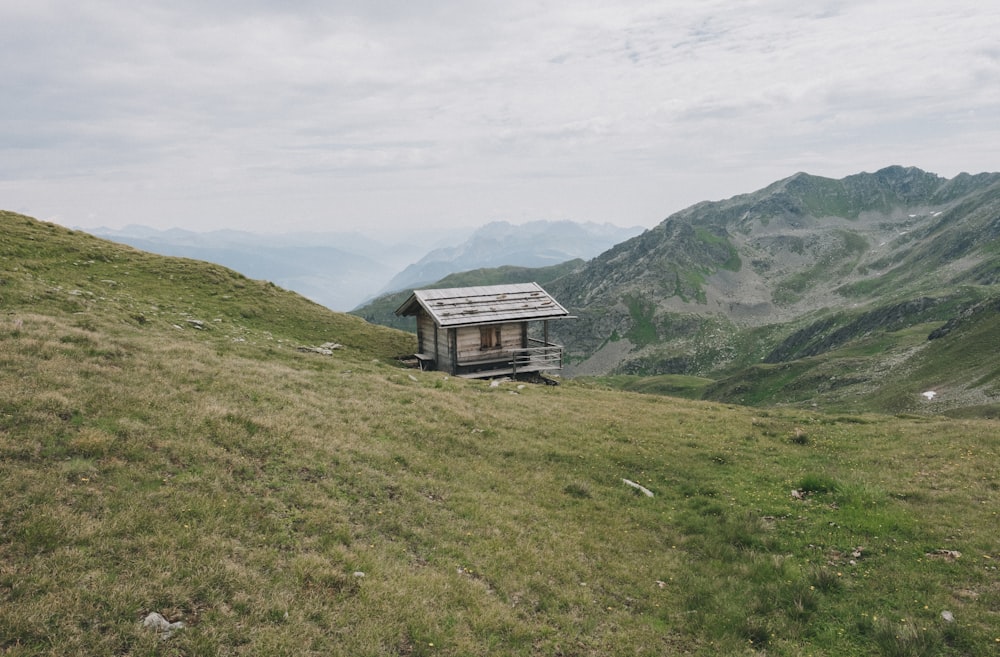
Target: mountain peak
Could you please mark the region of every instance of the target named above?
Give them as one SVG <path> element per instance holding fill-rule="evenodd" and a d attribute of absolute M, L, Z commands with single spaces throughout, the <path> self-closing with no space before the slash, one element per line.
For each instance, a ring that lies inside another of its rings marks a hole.
<path fill-rule="evenodd" d="M 385 288 L 386 293 L 431 283 L 455 272 L 509 265 L 525 267 L 545 267 L 576 259 L 589 259 L 642 231 L 640 227 L 622 228 L 608 224 L 601 224 L 540 220 L 517 225 L 504 221 L 492 222 L 475 231 L 469 239 L 457 245 L 433 250 L 395 276 Z"/>
<path fill-rule="evenodd" d="M 618 245 L 547 288 L 581 318 L 558 328 L 562 342 L 575 347 L 576 373 L 672 373 L 711 376 L 733 364 L 733 359 L 761 357 L 734 347 L 750 331 L 781 333 L 780 327 L 890 303 L 884 316 L 896 322 L 899 315 L 927 318 L 937 303 L 925 301 L 964 286 L 991 286 L 1000 283 L 997 245 L 1000 231 L 995 209 L 1000 206 L 1000 174 L 963 175 L 950 180 L 917 168 L 896 165 L 835 180 L 799 172 L 759 190 L 716 202 L 702 202 L 669 216 L 654 229 Z"/>

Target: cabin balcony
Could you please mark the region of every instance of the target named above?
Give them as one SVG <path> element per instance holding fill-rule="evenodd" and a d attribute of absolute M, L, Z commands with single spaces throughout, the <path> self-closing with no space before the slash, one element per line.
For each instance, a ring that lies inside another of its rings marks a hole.
<path fill-rule="evenodd" d="M 535 372 L 547 370 L 561 370 L 563 365 L 563 346 L 534 339 L 529 339 L 529 347 L 521 349 L 512 350 L 511 367 L 514 375 L 518 372 Z"/>
<path fill-rule="evenodd" d="M 563 365 L 563 346 L 534 339 L 528 339 L 529 346 L 525 348 L 510 349 L 503 352 L 503 359 L 486 362 L 472 363 L 464 360 L 460 365 L 467 366 L 474 366 L 474 371 L 461 367 L 465 370 L 458 375 L 466 378 L 488 378 L 500 376 L 515 376 L 520 373 L 524 374 L 545 371 L 561 370 Z"/>

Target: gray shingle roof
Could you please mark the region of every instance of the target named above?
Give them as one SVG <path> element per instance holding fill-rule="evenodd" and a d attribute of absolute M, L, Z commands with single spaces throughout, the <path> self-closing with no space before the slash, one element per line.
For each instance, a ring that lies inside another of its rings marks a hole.
<path fill-rule="evenodd" d="M 438 326 L 446 327 L 568 317 L 568 311 L 536 283 L 513 284 L 456 288 L 417 290 L 395 311 L 397 315 L 415 315 L 421 307 L 432 316 Z"/>

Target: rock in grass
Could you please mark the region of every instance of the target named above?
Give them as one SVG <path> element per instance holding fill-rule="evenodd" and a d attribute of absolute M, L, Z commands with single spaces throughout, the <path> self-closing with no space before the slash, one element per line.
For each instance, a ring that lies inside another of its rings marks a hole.
<path fill-rule="evenodd" d="M 621 480 L 627 485 L 632 487 L 638 490 L 648 497 L 654 497 L 653 492 L 637 483 L 627 479 Z"/>
<path fill-rule="evenodd" d="M 334 350 L 338 350 L 343 348 L 342 344 L 331 342 L 327 342 L 319 346 L 301 346 L 297 347 L 298 351 L 306 353 L 315 353 L 328 356 L 332 355 Z"/>
<path fill-rule="evenodd" d="M 932 552 L 926 553 L 925 556 L 929 558 L 943 559 L 949 561 L 960 559 L 962 555 L 960 551 L 948 549 L 937 549 Z"/>
<path fill-rule="evenodd" d="M 184 623 L 181 621 L 171 623 L 165 619 L 162 615 L 156 612 L 152 612 L 143 619 L 142 623 L 143 627 L 151 629 L 160 633 L 162 640 L 167 640 L 177 630 L 185 627 Z"/>

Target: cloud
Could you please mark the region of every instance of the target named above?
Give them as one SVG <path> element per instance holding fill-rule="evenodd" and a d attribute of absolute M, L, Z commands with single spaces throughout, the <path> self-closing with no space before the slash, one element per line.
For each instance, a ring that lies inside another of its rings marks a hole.
<path fill-rule="evenodd" d="M 202 227 L 262 225 L 277 216 L 311 229 L 350 221 L 384 227 L 416 222 L 479 224 L 494 219 L 565 218 L 649 225 L 692 202 L 744 193 L 799 170 L 838 176 L 895 163 L 920 166 L 944 174 L 996 168 L 997 112 L 1000 107 L 1000 50 L 995 46 L 1000 10 L 969 0 L 950 3 L 762 0 L 754 3 L 551 2 L 285 2 L 101 1 L 41 0 L 0 5 L 0 36 L 11 53 L 0 65 L 0 195 L 14 209 L 67 222 Z"/>

